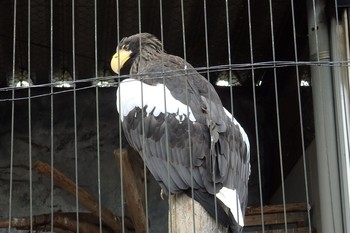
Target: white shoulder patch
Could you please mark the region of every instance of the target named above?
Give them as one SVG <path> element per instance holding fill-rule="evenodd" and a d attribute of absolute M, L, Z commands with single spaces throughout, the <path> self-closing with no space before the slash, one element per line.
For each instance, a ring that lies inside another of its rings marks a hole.
<path fill-rule="evenodd" d="M 241 208 L 240 203 L 240 201 L 238 193 L 234 190 L 224 187 L 216 194 L 216 197 L 226 205 L 230 210 L 233 215 L 234 218 L 239 225 L 243 227 L 244 225 L 244 219 Z"/>
<path fill-rule="evenodd" d="M 153 115 L 157 116 L 161 113 L 175 113 L 177 114 L 176 118 L 181 122 L 181 119 L 184 119 L 186 115 L 192 121 L 196 121 L 196 120 L 191 110 L 191 108 L 179 101 L 174 98 L 169 89 L 162 84 L 158 84 L 154 86 L 143 83 L 138 80 L 134 79 L 125 79 L 120 83 L 116 93 L 117 101 L 116 100 L 117 109 L 121 117 L 121 121 L 123 121 L 123 118 L 132 110 L 136 107 L 142 107 L 147 105 L 147 110 L 146 108 L 147 116 L 154 108 Z M 120 103 L 118 102 L 120 97 Z"/>

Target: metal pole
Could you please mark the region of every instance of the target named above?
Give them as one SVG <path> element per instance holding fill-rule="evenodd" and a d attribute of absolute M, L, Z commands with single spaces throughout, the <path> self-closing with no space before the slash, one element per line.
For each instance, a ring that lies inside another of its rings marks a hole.
<path fill-rule="evenodd" d="M 339 168 L 340 172 L 341 195 L 344 229 L 345 232 L 350 232 L 350 156 L 349 148 L 350 146 L 349 134 L 350 130 L 350 114 L 349 109 L 350 105 L 349 76 L 349 64 L 341 63 L 344 61 L 348 61 L 350 57 L 349 54 L 349 30 L 347 9 L 339 9 L 339 17 L 332 17 L 330 26 L 331 34 L 331 56 L 333 61 L 339 61 L 338 65 L 333 66 L 333 78 L 335 107 L 336 121 L 336 126 L 337 139 Z"/>
<path fill-rule="evenodd" d="M 332 77 L 331 66 L 327 64 L 311 66 L 311 71 L 315 126 L 315 131 L 317 162 L 319 189 L 318 191 L 320 203 L 320 220 L 321 228 L 317 231 L 326 233 L 331 232 L 343 233 L 343 229 L 339 174 L 336 133 L 335 112 L 335 108 Z M 311 60 L 322 63 L 330 61 L 330 50 L 329 33 L 326 14 L 326 0 L 309 0 L 307 5 L 308 15 L 309 47 Z"/>

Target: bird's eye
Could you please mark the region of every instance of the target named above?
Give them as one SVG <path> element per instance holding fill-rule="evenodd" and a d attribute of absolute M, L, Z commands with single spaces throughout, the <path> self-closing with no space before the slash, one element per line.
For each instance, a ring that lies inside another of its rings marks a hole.
<path fill-rule="evenodd" d="M 120 49 L 121 50 L 129 50 L 129 45 L 125 45 L 125 44 L 121 46 Z"/>

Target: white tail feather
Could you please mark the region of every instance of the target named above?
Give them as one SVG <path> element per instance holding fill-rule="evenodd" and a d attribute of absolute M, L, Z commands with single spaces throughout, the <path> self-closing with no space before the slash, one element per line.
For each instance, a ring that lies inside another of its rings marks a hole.
<path fill-rule="evenodd" d="M 234 218 L 239 225 L 243 227 L 244 225 L 244 220 L 240 204 L 239 196 L 236 190 L 228 189 L 230 188 L 223 187 L 216 195 L 216 196 L 222 203 L 228 207 L 233 215 Z"/>

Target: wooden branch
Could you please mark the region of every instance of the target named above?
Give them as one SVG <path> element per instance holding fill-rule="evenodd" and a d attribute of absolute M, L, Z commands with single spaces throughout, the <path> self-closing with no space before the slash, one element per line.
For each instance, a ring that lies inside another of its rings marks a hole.
<path fill-rule="evenodd" d="M 66 232 L 68 231 L 72 232 L 76 232 L 77 227 L 76 214 L 72 212 L 64 213 L 60 212 L 56 212 L 53 216 L 53 226 Z M 98 218 L 90 213 L 79 213 L 79 231 L 83 233 L 99 233 L 99 222 Z M 51 218 L 51 214 L 43 214 L 41 215 L 33 216 L 32 221 L 33 228 L 36 230 L 42 229 L 50 229 Z M 11 221 L 11 227 L 18 229 L 30 229 L 31 221 L 30 217 L 22 217 L 20 218 L 13 218 Z M 9 220 L 8 219 L 4 220 L 0 220 L 0 228 L 7 228 L 9 225 Z M 103 227 L 103 233 L 110 233 L 113 231 L 109 228 Z"/>
<path fill-rule="evenodd" d="M 55 226 L 54 225 L 52 232 L 57 233 L 76 233 L 76 229 L 75 231 L 72 231 L 65 229 Z M 37 232 L 51 232 L 51 230 L 50 226 L 39 226 L 32 230 L 35 230 Z M 29 228 L 27 229 L 20 229 L 23 230 L 28 230 Z"/>
<path fill-rule="evenodd" d="M 143 192 L 139 191 L 141 187 L 137 185 L 137 179 L 140 177 L 135 176 L 128 153 L 129 150 L 123 149 L 121 155 L 119 149 L 114 151 L 115 159 L 120 170 L 120 159 L 122 163 L 123 181 L 123 185 L 125 192 L 125 198 L 126 200 L 128 213 L 129 213 L 134 224 L 135 230 L 136 233 L 143 233 L 147 231 L 147 220 L 145 215 L 145 211 L 143 203 L 143 197 L 139 194 Z"/>
<path fill-rule="evenodd" d="M 64 229 L 62 229 L 58 227 L 54 227 L 54 228 L 53 232 L 58 233 L 74 233 L 74 232 Z M 42 229 L 42 231 L 46 232 L 44 230 L 46 229 Z"/>
<path fill-rule="evenodd" d="M 26 228 L 30 227 L 30 217 L 23 217 L 19 218 L 12 218 L 11 222 L 7 219 L 0 220 L 0 228 L 6 228 L 8 227 L 10 222 L 12 227 L 20 229 L 28 229 Z M 35 216 L 33 216 L 33 225 L 46 225 L 50 223 L 50 215 L 46 214 L 45 215 Z"/>
<path fill-rule="evenodd" d="M 78 225 L 76 220 L 63 215 L 56 215 L 54 219 L 54 223 L 61 228 L 63 228 L 73 232 L 77 230 Z M 94 225 L 87 222 L 80 222 L 79 220 L 79 232 L 85 233 L 99 233 L 99 226 Z"/>
<path fill-rule="evenodd" d="M 76 194 L 76 184 L 71 180 L 59 171 L 53 168 L 48 164 L 44 163 L 40 161 L 34 163 L 34 167 L 39 173 L 49 177 L 51 176 L 51 170 L 53 170 L 53 177 L 55 184 L 73 196 L 77 195 Z M 78 198 L 79 202 L 86 208 L 91 211 L 94 216 L 99 217 L 99 205 L 95 198 L 82 188 L 78 186 Z M 108 226 L 115 232 L 120 232 L 122 228 L 121 227 L 121 220 L 105 207 L 101 207 L 101 217 L 103 222 Z M 125 219 L 126 227 L 134 228 L 127 219 Z"/>
<path fill-rule="evenodd" d="M 192 202 L 192 198 L 183 193 L 179 193 L 171 196 L 170 199 L 171 204 L 169 206 L 169 228 L 171 228 L 171 232 L 182 233 L 193 232 L 193 224 L 195 224 L 195 232 L 204 232 L 213 233 L 211 232 L 220 233 L 227 233 L 227 228 L 219 224 L 217 227 L 215 219 L 211 217 L 205 209 L 196 201 Z M 193 207 L 194 209 L 194 217 L 193 214 Z"/>

